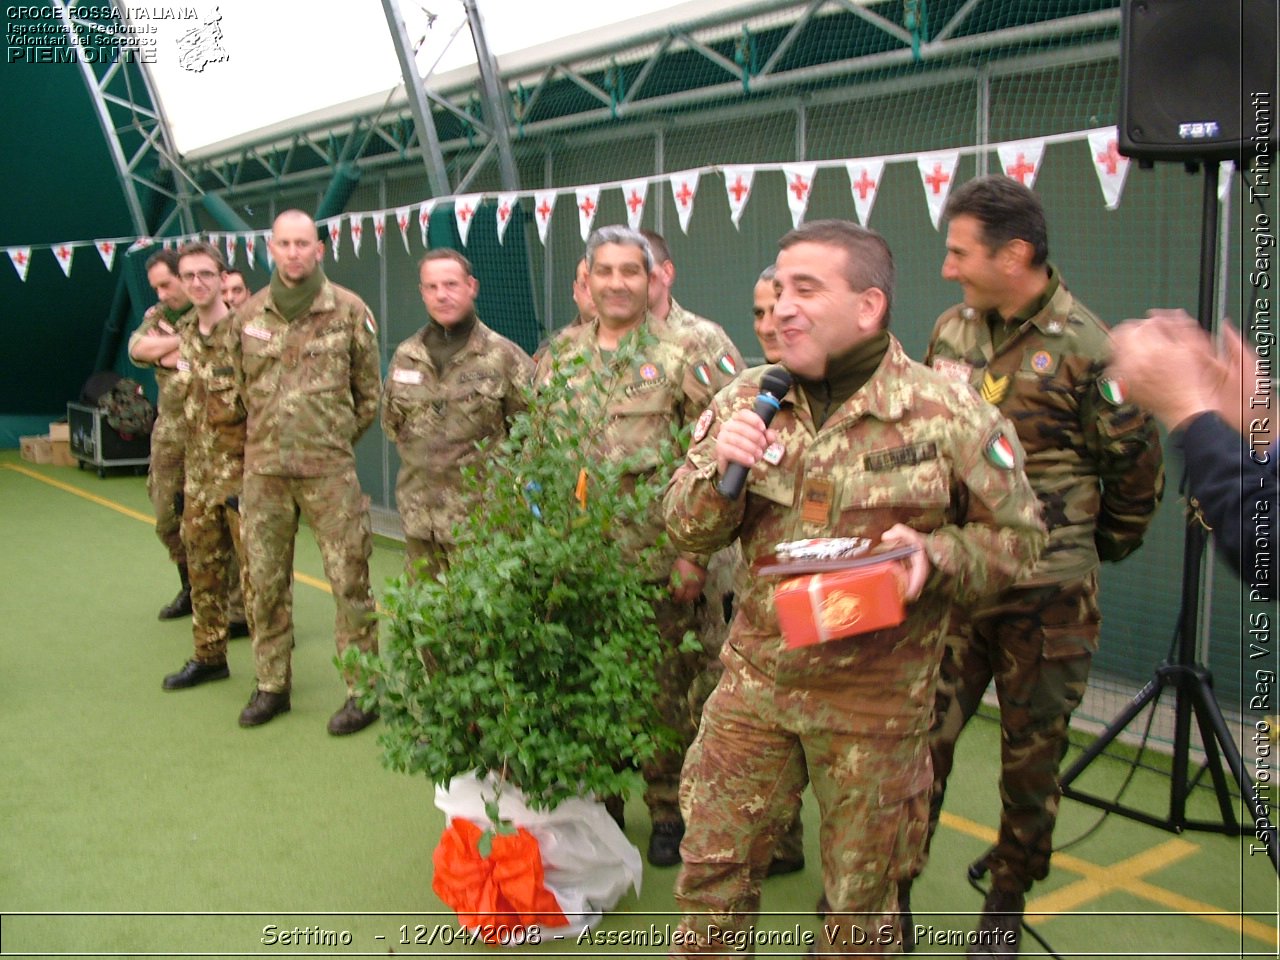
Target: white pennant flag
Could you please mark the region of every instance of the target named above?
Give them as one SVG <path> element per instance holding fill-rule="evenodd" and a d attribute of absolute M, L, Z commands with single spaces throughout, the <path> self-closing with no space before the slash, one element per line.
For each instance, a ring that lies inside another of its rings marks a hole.
<path fill-rule="evenodd" d="M 330 239 L 330 246 L 333 257 L 336 263 L 340 258 L 341 217 L 334 217 L 321 223 Z"/>
<path fill-rule="evenodd" d="M 31 251 L 31 246 L 29 246 L 7 248 L 7 252 L 11 261 L 21 280 L 25 283 L 30 263 Z"/>
<path fill-rule="evenodd" d="M 428 249 L 428 231 L 431 215 L 437 202 L 435 198 L 421 204 L 419 212 L 419 221 L 422 246 Z"/>
<path fill-rule="evenodd" d="M 673 199 L 676 205 L 679 223 L 683 232 L 687 234 L 689 221 L 692 211 L 700 174 L 698 171 L 686 171 L 671 175 L 670 183 Z"/>
<path fill-rule="evenodd" d="M 1220 161 L 1218 175 L 1218 197 L 1220 203 L 1225 203 L 1228 197 L 1230 190 L 1234 168 L 1234 162 L 1229 160 Z"/>
<path fill-rule="evenodd" d="M 580 231 L 584 244 L 590 234 L 595 216 L 598 209 L 599 186 L 576 187 L 576 202 L 579 215 Z"/>
<path fill-rule="evenodd" d="M 203 241 L 216 249 L 221 245 L 221 234 L 210 232 L 203 239 L 199 234 L 193 239 L 197 242 Z M 184 237 L 180 239 L 181 246 L 193 241 L 188 238 Z"/>
<path fill-rule="evenodd" d="M 627 208 L 628 225 L 631 229 L 636 231 L 640 230 L 646 202 L 649 184 L 647 180 L 635 180 L 621 183 L 622 194 Z"/>
<path fill-rule="evenodd" d="M 388 211 L 378 211 L 372 214 L 372 220 L 375 237 L 376 251 L 380 258 L 383 254 L 384 248 L 384 240 L 386 229 L 386 219 Z"/>
<path fill-rule="evenodd" d="M 534 193 L 535 207 L 534 213 L 540 239 L 544 246 L 546 245 L 547 235 L 549 224 L 557 197 L 556 190 L 538 191 Z"/>
<path fill-rule="evenodd" d="M 357 257 L 359 256 L 364 229 L 363 224 L 364 215 L 360 213 L 348 215 L 348 221 L 349 231 L 354 252 Z"/>
<path fill-rule="evenodd" d="M 271 231 L 267 230 L 262 232 L 266 253 L 267 263 L 269 271 L 274 271 L 274 259 L 270 244 L 271 238 Z"/>
<path fill-rule="evenodd" d="M 474 220 L 477 211 L 482 201 L 483 194 L 472 194 L 454 197 L 454 204 L 455 219 L 462 244 L 467 245 L 469 231 Z"/>
<path fill-rule="evenodd" d="M 246 254 L 248 265 L 251 269 L 255 264 L 256 240 L 256 233 L 250 232 L 244 236 Z"/>
<path fill-rule="evenodd" d="M 754 176 L 754 167 L 748 166 L 727 166 L 722 168 L 733 225 L 738 229 L 741 216 L 749 198 Z"/>
<path fill-rule="evenodd" d="M 1044 140 L 1031 140 L 999 145 L 997 151 L 1004 174 L 1012 179 L 1017 180 L 1029 189 L 1033 189 L 1035 180 L 1039 172 L 1045 147 Z"/>
<path fill-rule="evenodd" d="M 497 234 L 500 245 L 503 244 L 506 230 L 519 203 L 519 193 L 499 193 L 496 198 L 497 208 L 496 214 L 497 228 Z"/>
<path fill-rule="evenodd" d="M 63 243 L 53 247 L 53 253 L 63 271 L 65 276 L 69 278 L 70 274 L 74 248 L 74 244 L 68 243 Z"/>
<path fill-rule="evenodd" d="M 114 242 L 110 240 L 96 240 L 95 246 L 108 272 L 112 271 L 116 247 Z"/>
<path fill-rule="evenodd" d="M 225 236 L 226 263 L 229 268 L 235 266 L 235 258 L 237 243 L 237 235 L 228 232 Z"/>
<path fill-rule="evenodd" d="M 950 191 L 955 170 L 959 157 L 958 151 L 920 155 L 917 160 L 931 220 L 935 230 L 939 228 L 941 214 Z"/>
<path fill-rule="evenodd" d="M 808 163 L 806 164 L 783 164 L 782 169 L 786 183 L 787 199 L 793 222 L 793 228 L 798 227 L 803 220 L 810 199 L 817 164 Z"/>
<path fill-rule="evenodd" d="M 1106 210 L 1114 210 L 1118 208 L 1120 197 L 1128 172 L 1130 160 L 1118 152 L 1118 135 L 1117 128 L 1113 127 L 1108 129 L 1092 131 L 1087 135 L 1092 161 L 1103 193 Z"/>
<path fill-rule="evenodd" d="M 407 231 L 411 218 L 411 206 L 397 207 L 395 213 L 396 222 L 401 234 L 406 254 L 410 253 L 409 242 L 407 238 Z"/>
<path fill-rule="evenodd" d="M 877 195 L 885 164 L 883 159 L 874 158 L 845 161 L 848 174 L 853 202 L 859 223 L 864 227 L 868 226 L 871 211 Z"/>
<path fill-rule="evenodd" d="M 150 237 L 139 237 L 126 250 L 126 254 L 133 254 L 155 243 Z"/>

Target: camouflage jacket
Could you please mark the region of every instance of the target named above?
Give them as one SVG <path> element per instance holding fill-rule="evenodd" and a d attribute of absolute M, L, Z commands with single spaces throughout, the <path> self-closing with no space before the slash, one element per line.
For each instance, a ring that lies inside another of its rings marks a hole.
<path fill-rule="evenodd" d="M 477 442 L 506 435 L 508 420 L 527 406 L 521 391 L 529 385 L 533 363 L 521 348 L 477 320 L 469 340 L 438 375 L 424 343 L 422 329 L 399 345 L 392 359 L 384 386 L 381 420 L 386 436 L 397 445 L 401 461 L 396 486 L 397 505 L 406 535 L 448 543 L 453 542 L 452 530 L 476 504 L 463 488 L 462 469 L 481 462 Z"/>
<path fill-rule="evenodd" d="M 269 285 L 243 304 L 233 317 L 233 359 L 240 391 L 248 415 L 244 470 L 257 474 L 307 477 L 334 474 L 354 465 L 354 444 L 376 418 L 380 389 L 379 355 L 376 330 L 370 310 L 353 292 L 325 280 L 309 311 L 289 322 L 274 308 Z"/>
<path fill-rule="evenodd" d="M 717 493 L 716 441 L 721 424 L 737 410 L 753 406 L 765 367 L 753 368 L 717 396 L 708 417 L 699 423 L 688 457 L 673 479 L 664 501 L 668 530 L 678 548 L 704 552 L 741 539 L 745 569 L 738 579 L 738 608 L 720 659 L 747 687 L 781 708 L 812 717 L 815 728 L 876 733 L 885 736 L 919 735 L 927 731 L 950 602 L 981 599 L 1004 589 L 1037 557 L 1045 538 L 1034 495 L 1022 470 L 1023 452 L 1009 424 L 964 386 L 954 384 L 909 359 L 894 338 L 873 377 L 816 430 L 802 388 L 795 386 L 770 424 L 780 437 L 771 455 L 750 470 L 744 496 L 733 502 Z M 809 537 L 878 537 L 899 522 L 924 534 L 932 572 L 901 626 L 790 650 L 782 639 L 773 600 L 778 578 L 755 573 L 774 558 L 777 543 Z"/>
<path fill-rule="evenodd" d="M 638 331 L 646 338 L 628 369 L 618 369 L 602 356 L 597 346 L 598 321 L 561 330 L 538 361 L 533 381 L 540 386 L 550 380 L 555 362 L 568 363 L 577 355 L 585 356 L 586 364 L 571 372 L 570 392 L 574 397 L 592 389 L 592 375 L 601 377 L 610 393 L 598 428 L 591 437 L 593 453 L 611 462 L 636 457 L 633 481 L 665 484 L 669 477 L 654 475 L 667 453 L 680 454 L 671 447 L 676 434 L 688 432 L 719 389 L 729 382 L 742 366 L 741 356 L 722 331 L 723 345 L 712 351 L 707 332 L 686 327 L 674 328 L 649 314 Z M 658 502 L 645 522 L 618 531 L 625 550 L 631 557 L 656 543 L 665 527 Z M 648 572 L 650 581 L 666 580 L 678 552 L 670 547 L 653 556 Z M 703 567 L 707 566 L 708 556 L 693 550 L 685 557 Z"/>
<path fill-rule="evenodd" d="M 206 338 L 200 331 L 197 319 L 182 328 L 181 362 L 187 366 L 190 379 L 184 407 L 186 441 L 185 452 L 185 489 L 187 497 L 220 503 L 241 492 L 245 442 L 245 410 L 238 391 L 231 358 L 232 316 L 228 314 Z"/>
<path fill-rule="evenodd" d="M 1107 327 L 1060 284 L 1045 309 L 1029 319 L 996 351 L 987 320 L 968 308 L 954 306 L 937 320 L 925 361 L 937 370 L 971 385 L 1013 423 L 1027 455 L 1026 473 L 1042 504 L 1049 540 L 1038 565 L 1019 579 L 1017 586 L 1035 586 L 1078 580 L 1096 569 L 1100 559 L 1119 560 L 1138 548 L 1160 500 L 1164 487 L 1162 453 L 1156 425 L 1133 404 L 1122 402 L 1103 372 L 1111 351 Z"/>
<path fill-rule="evenodd" d="M 185 442 L 184 429 L 184 400 L 190 378 L 188 371 L 178 368 L 168 368 L 156 363 L 143 363 L 132 359 L 133 350 L 138 340 L 149 335 L 159 334 L 171 336 L 180 333 L 185 326 L 195 321 L 194 309 L 189 310 L 180 317 L 176 326 L 168 323 L 162 304 L 155 304 L 145 312 L 141 322 L 128 340 L 128 352 L 134 366 L 153 369 L 158 389 L 157 418 L 151 433 L 153 450 L 157 445 L 172 446 L 179 455 Z"/>

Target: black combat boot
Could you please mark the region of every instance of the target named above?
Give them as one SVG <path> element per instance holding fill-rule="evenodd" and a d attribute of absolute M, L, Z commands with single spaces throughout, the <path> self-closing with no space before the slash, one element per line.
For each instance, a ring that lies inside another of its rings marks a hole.
<path fill-rule="evenodd" d="M 191 615 L 192 611 L 190 584 L 187 565 L 183 563 L 177 565 L 181 583 L 181 589 L 172 601 L 160 610 L 159 619 L 163 621 L 181 618 Z"/>

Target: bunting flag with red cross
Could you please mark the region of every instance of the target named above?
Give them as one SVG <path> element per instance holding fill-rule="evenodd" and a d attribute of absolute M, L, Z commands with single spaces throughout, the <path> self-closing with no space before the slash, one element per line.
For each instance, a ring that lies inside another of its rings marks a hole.
<path fill-rule="evenodd" d="M 623 199 L 627 209 L 627 218 L 629 227 L 636 231 L 640 230 L 646 202 L 649 184 L 647 180 L 634 180 L 621 183 Z"/>
<path fill-rule="evenodd" d="M 454 197 L 454 209 L 455 219 L 461 242 L 465 248 L 467 244 L 469 232 L 483 198 L 483 194 L 468 194 Z"/>
<path fill-rule="evenodd" d="M 436 199 L 430 199 L 421 204 L 418 215 L 421 237 L 421 243 L 424 248 L 429 248 L 428 237 L 428 231 L 431 215 L 437 202 Z"/>
<path fill-rule="evenodd" d="M 859 224 L 868 228 L 872 208 L 877 196 L 885 164 L 884 160 L 880 158 L 846 160 L 846 168 L 849 178 L 852 197 Z"/>
<path fill-rule="evenodd" d="M 997 149 L 1002 169 L 1005 175 L 1020 182 L 1029 189 L 1033 189 L 1035 180 L 1040 169 L 1046 143 L 1041 139 L 1002 144 Z"/>
<path fill-rule="evenodd" d="M 335 217 L 321 222 L 321 224 L 329 238 L 331 251 L 335 262 L 339 261 L 340 255 L 341 217 Z"/>
<path fill-rule="evenodd" d="M 1092 164 L 1097 174 L 1107 210 L 1117 210 L 1121 195 L 1128 172 L 1130 160 L 1118 152 L 1118 132 L 1116 127 L 1088 132 L 1088 141 Z"/>
<path fill-rule="evenodd" d="M 7 252 L 13 266 L 17 272 L 22 282 L 26 281 L 29 268 L 31 253 L 31 246 L 7 247 Z"/>
<path fill-rule="evenodd" d="M 917 162 L 927 202 L 930 218 L 935 230 L 939 228 L 941 214 L 950 191 L 959 157 L 959 151 L 951 151 L 919 155 Z"/>
<path fill-rule="evenodd" d="M 599 186 L 590 185 L 588 186 L 575 188 L 575 195 L 579 218 L 580 231 L 582 239 L 585 243 L 591 232 L 594 219 L 598 210 Z"/>
<path fill-rule="evenodd" d="M 740 220 L 746 204 L 749 199 L 755 171 L 753 166 L 727 166 L 722 168 L 731 215 L 732 222 L 736 229 L 740 229 Z"/>
<path fill-rule="evenodd" d="M 353 250 L 356 256 L 359 257 L 364 228 L 363 223 L 364 215 L 360 213 L 348 214 L 348 226 Z"/>
<path fill-rule="evenodd" d="M 554 189 L 544 191 L 535 191 L 534 196 L 535 205 L 534 214 L 540 239 L 544 246 L 546 245 L 548 229 L 558 193 Z"/>
<path fill-rule="evenodd" d="M 274 258 L 271 246 L 271 231 L 267 230 L 262 232 L 268 268 L 269 272 L 274 270 Z"/>
<path fill-rule="evenodd" d="M 407 230 L 411 220 L 411 206 L 403 206 L 395 209 L 395 219 L 401 235 L 406 254 L 411 253 L 407 236 Z"/>
<path fill-rule="evenodd" d="M 237 242 L 237 234 L 229 233 L 224 236 L 226 256 L 226 265 L 231 268 L 235 265 Z"/>
<path fill-rule="evenodd" d="M 256 234 L 251 231 L 245 235 L 244 239 L 245 245 L 246 255 L 248 262 L 248 266 L 252 268 L 255 264 L 256 240 Z"/>
<path fill-rule="evenodd" d="M 97 240 L 93 243 L 109 273 L 113 268 L 114 259 L 116 252 L 116 245 L 114 241 L 110 240 Z"/>
<path fill-rule="evenodd" d="M 519 194 L 514 192 L 498 194 L 496 199 L 497 207 L 496 214 L 497 234 L 500 245 L 504 243 L 505 233 L 519 204 Z"/>
<path fill-rule="evenodd" d="M 817 165 L 811 162 L 802 164 L 783 164 L 782 169 L 786 183 L 788 206 L 792 216 L 793 228 L 798 227 L 804 218 L 811 194 Z"/>
<path fill-rule="evenodd" d="M 70 275 L 75 244 L 69 242 L 53 245 L 52 251 L 55 257 L 63 271 L 65 276 L 69 278 Z"/>
<path fill-rule="evenodd" d="M 669 181 L 678 216 L 679 223 L 683 232 L 687 235 L 689 221 L 692 211 L 700 174 L 697 170 L 680 172 L 670 176 Z"/>
<path fill-rule="evenodd" d="M 377 211 L 372 214 L 372 222 L 375 239 L 376 251 L 380 258 L 384 252 L 384 242 L 386 230 L 386 222 L 388 211 L 385 210 L 381 211 Z"/>

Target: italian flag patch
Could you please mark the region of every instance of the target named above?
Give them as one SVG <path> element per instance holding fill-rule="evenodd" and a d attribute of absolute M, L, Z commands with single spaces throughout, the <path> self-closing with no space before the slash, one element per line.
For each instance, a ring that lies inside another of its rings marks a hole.
<path fill-rule="evenodd" d="M 1127 393 L 1122 381 L 1113 377 L 1104 377 L 1099 380 L 1099 390 L 1105 400 L 1115 406 L 1123 405 L 1127 400 Z"/>
<path fill-rule="evenodd" d="M 726 374 L 733 376 L 738 372 L 736 364 L 730 355 L 724 353 L 717 362 L 717 366 Z"/>
<path fill-rule="evenodd" d="M 1001 433 L 996 433 L 988 441 L 985 448 L 985 455 L 992 464 L 1001 469 L 1010 470 L 1015 466 L 1016 459 L 1014 449 L 1009 439 Z"/>
<path fill-rule="evenodd" d="M 366 312 L 364 320 L 364 326 L 371 336 L 376 336 L 376 325 L 370 312 Z"/>
<path fill-rule="evenodd" d="M 695 366 L 694 371 L 695 378 L 704 386 L 710 386 L 710 368 L 704 363 L 700 363 Z"/>

